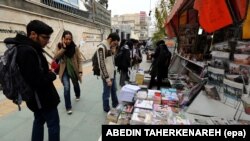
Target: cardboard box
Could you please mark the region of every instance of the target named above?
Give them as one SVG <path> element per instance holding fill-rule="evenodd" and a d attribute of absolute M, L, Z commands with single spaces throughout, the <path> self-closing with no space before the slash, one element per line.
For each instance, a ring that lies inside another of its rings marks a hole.
<path fill-rule="evenodd" d="M 144 78 L 144 74 L 138 73 L 136 73 L 136 79 L 135 77 L 136 81 L 136 84 L 141 85 L 143 84 Z"/>

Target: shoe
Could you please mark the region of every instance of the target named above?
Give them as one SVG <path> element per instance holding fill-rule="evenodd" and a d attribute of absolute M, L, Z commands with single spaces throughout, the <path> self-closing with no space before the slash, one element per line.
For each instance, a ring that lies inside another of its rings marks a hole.
<path fill-rule="evenodd" d="M 105 110 L 104 108 L 104 112 L 108 113 L 110 110 L 108 109 Z"/>
<path fill-rule="evenodd" d="M 70 109 L 71 110 L 67 110 L 67 114 L 70 115 L 72 114 L 72 110 Z"/>
<path fill-rule="evenodd" d="M 76 101 L 80 101 L 80 97 L 76 97 L 75 101 L 76 99 Z"/>
<path fill-rule="evenodd" d="M 119 105 L 118 104 L 114 104 L 114 106 L 112 103 L 112 107 L 115 108 Z"/>

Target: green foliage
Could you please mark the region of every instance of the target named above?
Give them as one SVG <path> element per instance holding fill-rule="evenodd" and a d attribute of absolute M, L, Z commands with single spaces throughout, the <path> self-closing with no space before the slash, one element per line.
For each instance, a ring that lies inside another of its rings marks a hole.
<path fill-rule="evenodd" d="M 169 5 L 168 3 L 167 7 L 169 11 L 172 10 L 172 9 L 174 5 L 176 0 L 169 0 Z"/>
<path fill-rule="evenodd" d="M 153 36 L 152 41 L 153 39 L 154 44 L 159 40 L 163 39 L 166 36 L 165 31 L 164 25 L 166 17 L 167 17 L 167 8 L 165 3 L 164 0 L 161 0 L 159 5 L 160 6 L 156 8 L 155 11 L 156 27 L 156 31 Z"/>
<path fill-rule="evenodd" d="M 176 0 L 171 0 L 167 1 L 167 5 L 165 1 L 166 0 L 161 0 L 159 5 L 155 10 L 156 27 L 156 31 L 153 35 L 152 39 L 154 43 L 154 44 L 158 41 L 162 39 L 167 36 L 165 32 L 165 26 L 164 26 L 166 18 L 167 18 L 168 12 L 169 11 L 170 11 L 175 3 Z"/>

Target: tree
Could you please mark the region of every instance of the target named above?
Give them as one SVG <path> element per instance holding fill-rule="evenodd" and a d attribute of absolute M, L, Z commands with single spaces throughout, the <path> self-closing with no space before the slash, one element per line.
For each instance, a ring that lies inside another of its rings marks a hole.
<path fill-rule="evenodd" d="M 172 8 L 175 3 L 176 0 L 168 0 L 166 3 L 165 0 L 161 0 L 159 5 L 155 10 L 156 27 L 156 31 L 153 35 L 152 39 L 154 43 L 155 43 L 160 40 L 167 36 L 165 32 L 165 26 L 164 28 L 166 18 L 167 18 L 169 10 L 170 12 Z"/>
<path fill-rule="evenodd" d="M 169 13 L 172 9 L 176 1 L 177 0 L 169 0 L 168 2 L 167 9 Z"/>

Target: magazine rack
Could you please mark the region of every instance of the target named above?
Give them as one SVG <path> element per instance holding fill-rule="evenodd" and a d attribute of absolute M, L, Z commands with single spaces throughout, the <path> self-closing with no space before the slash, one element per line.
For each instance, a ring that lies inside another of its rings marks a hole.
<path fill-rule="evenodd" d="M 243 105 L 244 110 L 246 114 L 250 115 L 250 94 L 249 94 L 246 96 L 243 95 L 241 98 Z"/>
<path fill-rule="evenodd" d="M 169 72 L 170 74 L 173 73 L 181 74 L 182 73 L 187 72 L 189 77 L 194 81 L 197 82 L 201 81 L 204 78 L 200 77 L 204 70 L 205 64 L 202 62 L 190 60 L 184 57 L 183 57 L 177 53 L 176 52 L 172 59 L 172 61 L 169 68 Z"/>
<path fill-rule="evenodd" d="M 208 66 L 207 70 L 208 74 L 207 72 L 208 76 L 208 84 L 211 84 L 216 86 L 218 92 L 221 92 L 221 89 L 223 85 L 223 80 L 225 75 L 225 71 L 224 69 L 220 69 L 209 66 Z"/>
<path fill-rule="evenodd" d="M 242 95 L 240 100 L 241 100 L 244 110 L 247 115 L 250 115 L 250 91 L 248 90 L 249 91 L 245 90 L 249 93 L 248 94 L 244 94 Z M 243 82 L 243 89 L 247 89 L 247 86 L 242 75 L 241 75 Z M 235 117 L 238 112 L 240 108 L 240 104 L 239 103 L 239 107 L 238 107 L 236 112 L 235 115 Z M 241 110 L 241 112 L 238 118 L 239 119 L 241 117 L 243 110 Z"/>
<path fill-rule="evenodd" d="M 183 99 L 185 99 L 182 106 L 188 106 L 194 101 L 196 96 L 198 95 L 202 88 L 204 83 L 202 82 L 206 82 L 203 77 L 201 77 L 204 72 L 205 68 L 204 66 L 205 66 L 203 62 L 201 62 L 190 60 L 176 53 L 173 57 L 169 70 L 169 75 L 170 73 L 169 79 L 171 86 L 179 89 L 183 89 L 187 84 L 181 80 L 185 79 L 190 82 L 190 88 L 192 85 L 192 89 L 191 87 L 190 90 L 186 91 L 185 95 Z M 171 81 L 171 74 L 173 74 L 178 77 L 176 78 L 175 76 Z"/>

